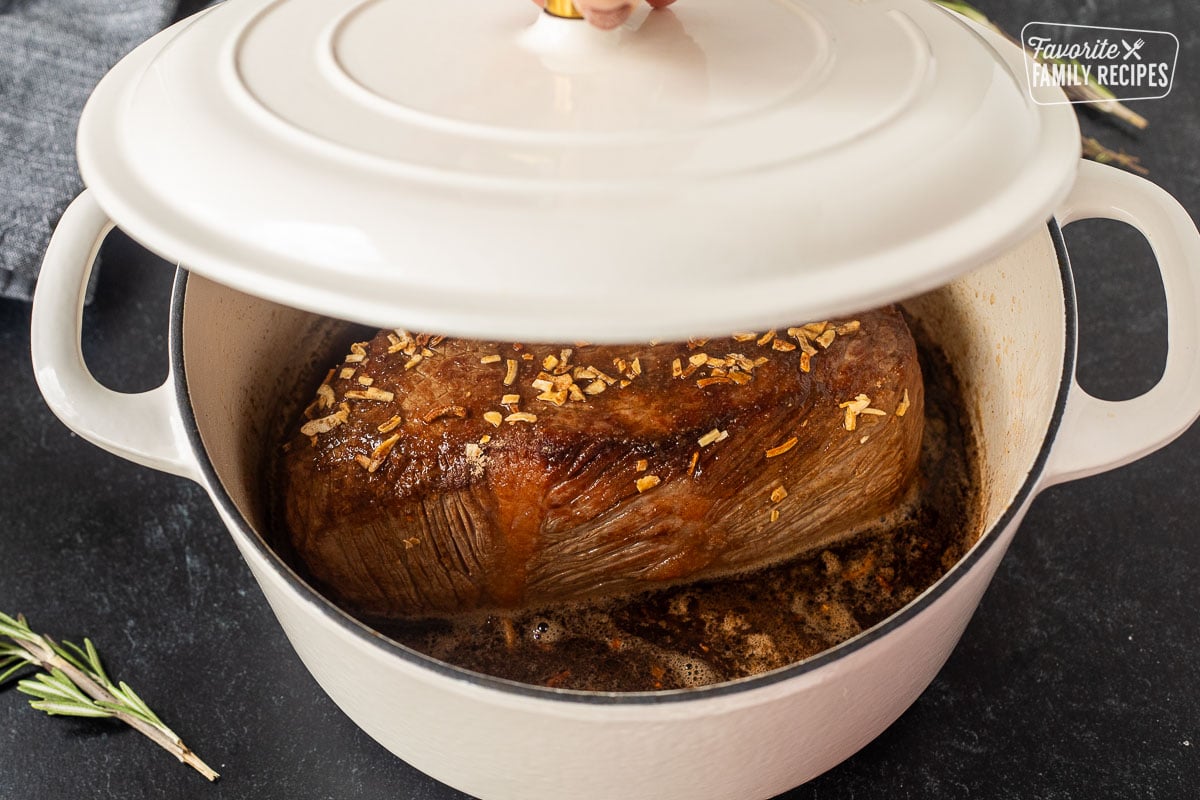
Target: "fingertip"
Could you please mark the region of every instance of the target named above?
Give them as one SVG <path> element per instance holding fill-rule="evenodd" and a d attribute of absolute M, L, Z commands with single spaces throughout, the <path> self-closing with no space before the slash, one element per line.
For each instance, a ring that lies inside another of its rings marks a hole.
<path fill-rule="evenodd" d="M 628 20 L 633 10 L 632 5 L 628 4 L 612 8 L 597 8 L 577 3 L 577 8 L 586 20 L 594 26 L 603 30 L 610 30 L 618 27 Z"/>
<path fill-rule="evenodd" d="M 648 4 L 653 8 L 657 9 L 659 8 L 663 8 L 672 4 L 676 1 L 674 0 L 647 0 Z"/>

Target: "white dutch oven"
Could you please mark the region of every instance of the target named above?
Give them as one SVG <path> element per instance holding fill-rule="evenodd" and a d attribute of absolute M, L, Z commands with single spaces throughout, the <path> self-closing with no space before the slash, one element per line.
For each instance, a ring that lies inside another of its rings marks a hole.
<path fill-rule="evenodd" d="M 966 168 L 968 186 L 947 203 L 923 182 L 897 197 L 878 175 L 877 193 L 838 190 L 825 162 L 867 162 L 879 154 L 856 148 L 863 131 L 820 145 L 822 166 L 783 138 L 770 139 L 755 163 L 725 163 L 721 175 L 661 176 L 634 192 L 638 174 L 663 168 L 660 159 L 622 168 L 640 134 L 579 117 L 573 101 L 588 96 L 576 54 L 621 68 L 629 42 L 561 31 L 558 19 L 514 27 L 522 44 L 549 60 L 560 113 L 546 123 L 577 122 L 569 131 L 518 131 L 505 102 L 472 106 L 489 124 L 451 119 L 438 94 L 414 95 L 389 107 L 380 93 L 353 95 L 380 75 L 373 61 L 326 57 L 346 38 L 371 37 L 394 11 L 449 6 L 402 0 L 323 0 L 324 18 L 305 0 L 229 0 L 172 45 L 179 28 L 151 41 L 105 79 L 81 128 L 80 157 L 90 187 L 64 215 L 47 255 L 35 300 L 32 343 L 37 378 L 48 403 L 71 429 L 125 458 L 205 485 L 303 662 L 339 706 L 370 735 L 414 767 L 482 798 L 767 798 L 804 782 L 850 756 L 895 720 L 931 681 L 956 643 L 1032 499 L 1047 486 L 1125 464 L 1171 441 L 1200 415 L 1200 236 L 1184 209 L 1152 183 L 1077 159 L 1074 123 L 1019 96 L 1020 57 L 923 3 L 758 2 L 770 30 L 796 20 L 812 55 L 799 106 L 845 78 L 829 32 L 840 14 L 883 13 L 846 24 L 916 43 L 915 67 L 894 75 L 910 109 L 936 104 L 939 56 L 983 51 L 982 84 L 1003 94 L 998 106 L 980 99 L 968 112 L 942 108 L 980 137 L 1014 113 L 1026 120 L 976 169 L 964 153 L 970 143 L 948 136 L 941 153 L 950 165 L 928 176 L 934 190 Z M 983 533 L 972 551 L 936 584 L 895 615 L 834 649 L 782 670 L 732 683 L 687 691 L 615 695 L 532 688 L 469 673 L 402 648 L 350 618 L 312 590 L 265 544 L 264 460 L 278 422 L 279 399 L 309 369 L 332 325 L 324 313 L 380 325 L 409 320 L 447 332 L 558 338 L 644 337 L 734 327 L 823 316 L 907 295 L 905 306 L 933 332 L 960 374 L 980 449 Z M 1126 221 L 1148 236 L 1162 274 L 1169 313 L 1169 350 L 1163 380 L 1143 397 L 1114 404 L 1089 397 L 1074 380 L 1076 321 L 1072 277 L 1057 225 L 1096 217 Z M 179 272 L 173 299 L 170 376 L 163 386 L 139 395 L 116 394 L 94 382 L 81 358 L 79 320 L 90 264 L 114 220 L 141 242 L 196 269 Z M 248 47 L 274 24 L 312 26 L 319 69 L 302 80 L 364 78 L 342 95 L 359 126 L 312 116 Z M 166 126 L 186 139 L 193 104 L 227 120 L 213 132 L 240 160 L 205 179 L 222 153 L 193 152 L 173 159 L 140 126 Z M 153 120 L 146 104 L 200 51 L 258 94 L 202 86 Z M 743 199 L 770 189 L 764 201 L 827 223 L 799 231 L 779 214 L 735 220 L 749 229 L 711 231 L 725 207 L 714 186 Z M 582 288 L 615 302 L 639 276 L 648 297 L 631 296 L 606 326 L 552 306 Z M 548 279 L 568 255 L 589 263 L 555 283 L 532 282 L 532 300 L 514 292 L 487 269 L 499 257 Z M 706 23 L 716 1 L 688 0 L 696 17 L 651 17 L 668 46 L 679 28 L 713 62 Z M 787 113 L 772 94 L 757 116 L 743 108 L 705 128 L 714 136 L 776 133 L 762 114 Z M 483 41 L 501 41 L 510 29 L 499 0 L 467 0 Z M 412 149 L 428 145 L 424 173 L 368 131 L 385 116 Z M 687 205 L 655 234 L 637 233 L 636 216 L 671 199 Z M 674 136 L 668 149 L 693 154 L 713 141 L 684 142 L 696 120 L 671 118 L 653 123 Z M 576 250 L 559 238 L 528 238 L 531 207 L 587 245 Z M 574 208 L 602 214 L 608 236 L 592 235 L 559 209 L 569 187 Z M 652 266 L 683 245 L 700 281 Z M 274 101 L 277 115 L 252 137 L 230 132 Z M 393 230 L 375 219 L 384 200 L 412 213 Z M 657 314 L 660 303 L 680 292 L 700 315 Z M 457 163 L 423 136 L 465 137 Z M 855 198 L 859 194 L 858 236 L 836 251 Z M 775 184 L 782 174 L 829 193 L 819 199 Z M 889 118 L 919 140 L 929 131 L 889 105 Z M 450 242 L 437 241 L 455 204 L 465 224 Z M 744 274 L 726 275 L 736 244 L 749 249 Z M 611 180 L 591 175 L 583 151 L 607 160 Z M 823 110 L 862 122 L 861 108 L 837 109 L 844 85 Z M 260 197 L 267 174 L 277 181 L 274 210 Z M 375 186 L 346 174 L 387 168 Z M 305 187 L 332 164 L 340 166 L 320 184 L 329 196 Z M 304 124 L 323 128 L 325 151 L 302 131 Z M 530 141 L 558 155 L 523 160 Z M 522 328 L 522 314 L 543 305 L 548 314 Z M 228 105 L 253 101 L 259 109 L 239 118 Z M 426 275 L 403 260 L 417 256 L 434 265 Z M 669 169 L 704 170 L 681 155 Z M 335 137 L 365 137 L 355 152 Z M 483 61 L 494 66 L 507 56 L 493 49 Z M 1036 169 L 1015 168 L 1028 155 Z"/>

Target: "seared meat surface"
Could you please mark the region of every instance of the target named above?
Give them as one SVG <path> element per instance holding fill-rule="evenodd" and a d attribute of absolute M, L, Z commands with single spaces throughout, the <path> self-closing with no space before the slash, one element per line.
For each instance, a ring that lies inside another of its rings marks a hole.
<path fill-rule="evenodd" d="M 923 424 L 923 386 L 914 342 L 899 311 L 883 308 L 844 322 L 685 343 L 630 346 L 528 345 L 449 339 L 386 331 L 359 345 L 329 375 L 285 445 L 280 467 L 284 523 L 294 551 L 330 597 L 355 613 L 376 617 L 403 617 L 491 608 L 512 608 L 636 590 L 760 567 L 826 545 L 864 528 L 900 504 L 916 472 Z"/>

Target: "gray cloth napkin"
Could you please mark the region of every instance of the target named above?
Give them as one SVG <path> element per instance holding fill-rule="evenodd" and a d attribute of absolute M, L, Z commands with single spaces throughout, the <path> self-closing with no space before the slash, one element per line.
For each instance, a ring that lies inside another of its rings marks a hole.
<path fill-rule="evenodd" d="M 173 20 L 180 0 L 0 0 L 0 296 L 30 299 L 50 234 L 66 207 L 82 188 L 75 157 L 75 134 L 82 107 L 99 79 L 125 54 Z"/>

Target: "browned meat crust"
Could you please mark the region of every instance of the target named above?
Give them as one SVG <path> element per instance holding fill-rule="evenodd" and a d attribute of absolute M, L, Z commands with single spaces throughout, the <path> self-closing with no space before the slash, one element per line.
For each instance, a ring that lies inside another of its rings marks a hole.
<path fill-rule="evenodd" d="M 899 504 L 916 471 L 923 425 L 923 387 L 914 342 L 899 311 L 884 308 L 845 323 L 700 342 L 630 346 L 529 346 L 379 333 L 332 372 L 286 446 L 281 465 L 284 518 L 292 545 L 313 576 L 335 600 L 359 614 L 386 617 L 522 606 L 628 591 L 753 568 L 820 547 L 862 528 Z"/>

